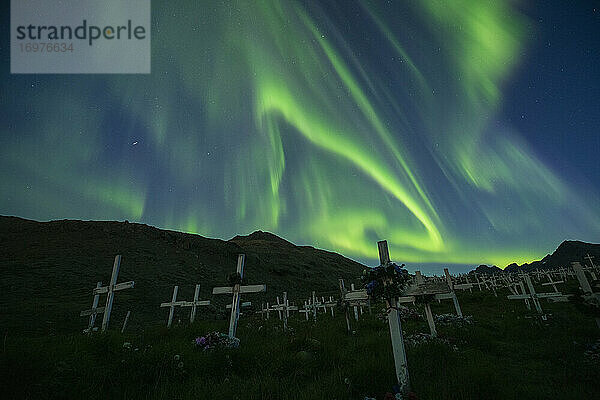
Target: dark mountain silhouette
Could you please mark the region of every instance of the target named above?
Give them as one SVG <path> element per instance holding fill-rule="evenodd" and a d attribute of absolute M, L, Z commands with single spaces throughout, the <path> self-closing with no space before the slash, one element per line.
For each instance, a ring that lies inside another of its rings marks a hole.
<path fill-rule="evenodd" d="M 600 264 L 600 244 L 587 243 L 579 241 L 563 241 L 552 254 L 548 254 L 541 260 L 519 265 L 512 263 L 505 268 L 506 272 L 529 271 L 539 269 L 551 269 L 563 267 L 569 267 L 571 263 L 577 261 L 583 264 L 589 264 L 588 260 L 583 258 L 588 254 L 594 258 L 593 261 L 596 265 Z"/>
<path fill-rule="evenodd" d="M 502 271 L 503 270 L 494 265 L 492 266 L 483 265 L 479 265 L 475 270 L 470 272 L 475 272 L 481 274 L 493 275 L 494 274 Z"/>

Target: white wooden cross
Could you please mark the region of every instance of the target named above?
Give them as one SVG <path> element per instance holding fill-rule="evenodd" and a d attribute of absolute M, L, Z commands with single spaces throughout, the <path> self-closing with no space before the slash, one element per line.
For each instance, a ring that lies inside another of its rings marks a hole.
<path fill-rule="evenodd" d="M 190 318 L 190 323 L 194 323 L 198 305 L 199 306 L 206 306 L 210 305 L 210 301 L 208 300 L 198 300 L 199 296 L 200 289 L 200 285 L 198 283 L 195 287 L 195 291 L 193 301 L 191 302 L 187 302 L 182 306 L 187 307 L 191 307 Z"/>
<path fill-rule="evenodd" d="M 593 259 L 596 257 L 589 255 L 589 253 L 583 258 L 586 259 L 591 263 L 589 264 L 593 267 L 591 268 L 596 268 L 595 263 L 594 265 Z"/>
<path fill-rule="evenodd" d="M 313 291 L 311 296 L 308 300 L 304 302 L 304 308 L 297 310 L 301 313 L 304 313 L 305 315 L 306 320 L 310 319 L 309 318 L 309 312 L 313 317 L 313 321 L 316 321 L 318 308 L 321 307 L 321 304 L 317 302 L 315 292 Z"/>
<path fill-rule="evenodd" d="M 437 331 L 435 325 L 434 318 L 433 320 L 433 315 L 429 301 L 424 304 L 424 307 L 427 321 L 430 329 L 431 336 L 436 337 L 437 335 Z M 420 272 L 421 271 L 415 271 L 415 276 L 417 285 L 420 285 L 424 283 L 424 280 Z"/>
<path fill-rule="evenodd" d="M 243 309 L 246 308 L 250 307 L 252 306 L 252 302 L 248 301 L 246 302 L 242 302 L 240 305 L 240 311 L 239 316 L 243 316 L 244 314 Z M 231 310 L 232 306 L 231 304 L 227 304 L 226 307 L 227 310 Z"/>
<path fill-rule="evenodd" d="M 454 288 L 451 277 L 449 273 L 448 268 L 444 268 L 444 273 L 450 290 L 452 294 L 452 299 L 455 307 L 456 313 L 458 317 L 462 318 L 463 316 Z"/>
<path fill-rule="evenodd" d="M 229 330 L 228 334 L 230 338 L 234 338 L 236 333 L 240 311 L 240 295 L 243 293 L 251 293 L 266 292 L 266 285 L 247 285 L 243 286 L 239 283 L 237 283 L 231 287 L 217 287 L 213 288 L 213 294 L 233 294 L 231 306 L 231 313 L 230 317 Z M 245 254 L 239 254 L 238 257 L 236 272 L 243 280 L 244 274 Z"/>
<path fill-rule="evenodd" d="M 481 286 L 484 285 L 485 285 L 488 290 L 489 288 L 486 283 L 485 281 L 481 282 L 477 273 L 474 273 L 474 274 L 476 281 L 475 286 L 476 284 L 481 292 L 482 290 Z"/>
<path fill-rule="evenodd" d="M 555 301 L 568 301 L 568 297 L 559 292 L 545 293 L 536 293 L 535 289 L 533 285 L 530 277 L 528 274 L 524 274 L 523 277 L 527 286 L 529 290 L 529 294 L 525 293 L 525 288 L 521 286 L 524 292 L 523 294 L 513 295 L 508 295 L 507 298 L 510 299 L 523 299 L 527 300 L 531 299 L 535 307 L 538 314 L 542 315 L 542 319 L 546 319 L 542 309 L 539 299 L 542 298 L 546 298 L 551 299 Z"/>
<path fill-rule="evenodd" d="M 330 296 L 328 301 L 323 301 L 325 308 L 330 308 L 331 316 L 334 317 L 334 309 L 337 305 L 337 303 L 333 298 L 333 296 Z"/>
<path fill-rule="evenodd" d="M 173 291 L 172 298 L 171 302 L 164 302 L 160 304 L 161 308 L 165 307 L 169 307 L 169 313 L 167 325 L 167 328 L 170 328 L 172 324 L 172 320 L 174 315 L 174 310 L 176 306 L 182 306 L 184 302 L 185 301 L 181 301 L 177 302 L 177 297 L 179 285 L 175 285 Z"/>
<path fill-rule="evenodd" d="M 301 313 L 304 313 L 307 321 L 309 320 L 309 314 L 311 311 L 311 309 L 307 302 L 307 301 L 304 302 L 304 306 L 303 308 L 298 310 L 300 314 Z"/>
<path fill-rule="evenodd" d="M 392 299 L 387 302 L 387 307 L 389 311 L 388 318 L 392 347 L 394 358 L 397 381 L 400 387 L 400 393 L 406 395 L 410 390 L 409 375 L 408 371 L 406 355 L 403 338 L 402 331 L 400 314 L 397 306 L 398 304 L 397 299 Z M 386 240 L 378 242 L 378 248 L 380 265 L 386 267 L 390 262 L 390 257 Z"/>
<path fill-rule="evenodd" d="M 559 292 L 559 291 L 556 285 L 559 284 L 564 283 L 564 281 L 553 281 L 551 274 L 548 272 L 544 272 L 544 273 L 548 279 L 548 282 L 541 283 L 542 286 L 547 286 L 551 285 L 553 288 L 555 292 Z"/>
<path fill-rule="evenodd" d="M 584 258 L 588 260 L 590 263 L 590 267 L 589 271 L 593 281 L 595 281 L 597 280 L 596 271 L 595 273 L 596 268 L 595 264 L 593 262 L 594 256 L 590 256 L 589 253 L 584 257 Z"/>
<path fill-rule="evenodd" d="M 161 303 L 160 307 L 169 307 L 169 315 L 167 324 L 167 328 L 171 326 L 174 313 L 174 308 L 178 306 L 183 307 L 191 307 L 190 318 L 190 323 L 194 323 L 197 310 L 197 307 L 202 306 L 206 306 L 210 305 L 210 300 L 198 300 L 200 291 L 200 286 L 198 283 L 195 287 L 195 291 L 193 301 L 177 301 L 178 289 L 178 285 L 174 286 L 174 288 L 171 302 L 167 302 Z"/>
<path fill-rule="evenodd" d="M 102 332 L 106 331 L 108 327 L 112 308 L 114 300 L 115 292 L 135 287 L 134 286 L 134 281 L 130 281 L 116 284 L 120 268 L 121 255 L 116 255 L 114 261 L 111 278 L 108 286 L 100 287 L 96 287 L 93 291 L 93 295 L 107 293 L 107 300 L 103 311 L 104 313 L 102 325 Z"/>
<path fill-rule="evenodd" d="M 87 310 L 81 311 L 80 316 L 90 316 L 88 324 L 88 328 L 84 330 L 84 333 L 91 333 L 94 329 L 95 321 L 97 315 L 104 312 L 104 307 L 98 307 L 99 300 L 100 294 L 95 293 L 93 299 L 92 308 Z M 98 281 L 96 287 L 96 288 L 100 288 L 102 285 L 101 281 Z"/>
<path fill-rule="evenodd" d="M 358 305 L 355 303 L 354 302 L 353 308 L 355 320 L 358 321 L 359 319 Z M 355 291 L 355 286 L 353 282 L 351 285 L 351 291 Z M 362 309 L 362 306 L 361 307 Z"/>
<path fill-rule="evenodd" d="M 586 276 L 580 263 L 578 262 L 571 262 L 573 270 L 578 280 L 579 284 L 581 288 L 584 293 L 584 298 L 589 299 L 594 299 L 600 303 L 600 293 L 594 293 L 592 288 Z"/>
<path fill-rule="evenodd" d="M 261 305 L 261 315 L 263 319 L 269 319 L 269 312 L 271 311 L 269 307 L 269 303 L 267 301 L 266 303 L 266 307 L 264 301 Z"/>
<path fill-rule="evenodd" d="M 287 292 L 283 292 L 283 303 L 279 303 L 279 297 L 277 297 L 278 305 L 273 307 L 278 311 L 280 316 L 283 321 L 284 326 L 284 330 L 287 330 L 288 324 L 288 319 L 291 311 L 299 311 L 297 306 L 290 305 L 289 300 L 287 296 Z"/>

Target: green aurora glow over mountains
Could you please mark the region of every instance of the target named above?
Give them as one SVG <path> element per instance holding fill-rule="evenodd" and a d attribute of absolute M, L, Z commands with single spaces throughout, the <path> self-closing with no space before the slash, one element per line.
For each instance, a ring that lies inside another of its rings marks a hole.
<path fill-rule="evenodd" d="M 152 75 L 10 76 L 4 68 L 2 107 L 0 213 L 36 218 L 126 219 L 213 237 L 227 238 L 259 229 L 270 231 L 297 243 L 314 245 L 360 260 L 377 259 L 376 240 L 387 239 L 394 258 L 408 262 L 489 263 L 501 266 L 540 258 L 565 239 L 594 240 L 600 239 L 599 191 L 548 162 L 528 138 L 502 115 L 506 87 L 519 73 L 537 28 L 535 22 L 510 1 L 425 0 L 416 2 L 305 2 L 264 0 L 220 2 L 154 2 L 153 6 Z"/>

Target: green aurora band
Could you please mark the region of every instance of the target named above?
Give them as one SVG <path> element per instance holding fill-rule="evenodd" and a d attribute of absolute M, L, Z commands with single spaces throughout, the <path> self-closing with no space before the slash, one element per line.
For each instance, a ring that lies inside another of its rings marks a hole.
<path fill-rule="evenodd" d="M 598 203 L 597 193 L 579 195 L 582 189 L 566 182 L 546 165 L 510 126 L 496 124 L 494 119 L 502 104 L 502 87 L 517 66 L 529 30 L 535 29 L 510 1 L 430 0 L 392 5 L 366 1 L 351 6 L 361 11 L 361 23 L 370 27 L 368 38 L 342 23 L 348 17 L 343 8 L 318 6 L 313 2 L 258 0 L 221 2 L 202 7 L 198 1 L 153 2 L 153 73 L 149 76 L 47 77 L 41 95 L 14 100 L 22 112 L 13 119 L 11 135 L 2 135 L 4 173 L 0 188 L 11 196 L 0 203 L 2 210 L 33 218 L 127 219 L 194 233 L 225 238 L 259 229 L 272 231 L 291 240 L 332 250 L 363 261 L 377 259 L 376 239 L 388 239 L 393 257 L 406 262 L 490 263 L 500 266 L 539 258 L 565 238 L 599 237 L 600 221 L 591 206 Z"/>

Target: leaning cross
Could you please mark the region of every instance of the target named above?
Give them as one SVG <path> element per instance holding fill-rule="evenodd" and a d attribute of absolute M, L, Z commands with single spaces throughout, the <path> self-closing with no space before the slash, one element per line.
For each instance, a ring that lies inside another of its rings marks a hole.
<path fill-rule="evenodd" d="M 590 263 L 593 268 L 595 268 L 596 267 L 594 263 L 593 264 L 593 259 L 595 258 L 594 256 L 590 256 L 589 252 L 584 258 L 585 259 L 587 259 Z"/>
<path fill-rule="evenodd" d="M 84 330 L 84 333 L 91 333 L 94 329 L 95 321 L 97 315 L 104 312 L 104 307 L 98 307 L 99 300 L 100 294 L 96 293 L 93 298 L 92 308 L 87 310 L 81 311 L 80 316 L 90 316 L 88 326 L 88 328 Z M 96 288 L 102 287 L 102 282 L 97 282 Z"/>
<path fill-rule="evenodd" d="M 462 318 L 463 316 L 454 288 L 454 287 L 448 268 L 444 268 L 444 273 L 450 290 L 452 294 L 452 298 L 455 308 L 458 317 Z"/>
<path fill-rule="evenodd" d="M 229 327 L 229 332 L 228 334 L 231 339 L 235 337 L 240 311 L 240 295 L 243 293 L 251 293 L 266 292 L 266 285 L 263 284 L 259 285 L 250 285 L 242 286 L 241 283 L 237 283 L 231 287 L 217 287 L 213 288 L 213 294 L 233 294 L 231 306 L 231 313 Z M 239 254 L 238 257 L 237 267 L 236 271 L 240 278 L 243 279 L 244 273 L 245 254 Z"/>
<path fill-rule="evenodd" d="M 563 294 L 559 292 L 543 293 L 536 293 L 535 289 L 533 285 L 530 276 L 524 273 L 523 278 L 529 290 L 529 294 L 526 293 L 525 288 L 521 285 L 522 290 L 524 294 L 510 295 L 507 296 L 508 299 L 514 299 L 525 300 L 528 307 L 527 301 L 530 299 L 532 300 L 537 311 L 542 317 L 545 321 L 546 317 L 543 311 L 539 299 L 546 298 L 550 300 L 559 301 L 568 301 L 568 296 Z"/>
<path fill-rule="evenodd" d="M 424 308 L 427 320 L 430 330 L 432 338 L 437 336 L 437 332 L 433 315 L 431 308 L 430 302 L 424 302 Z M 417 286 L 424 285 L 424 279 L 420 271 L 415 271 L 415 278 Z"/>
<path fill-rule="evenodd" d="M 104 315 L 102 325 L 102 332 L 107 331 L 114 299 L 115 292 L 135 287 L 134 286 L 134 281 L 130 281 L 116 284 L 119 272 L 122 255 L 116 255 L 114 261 L 111 278 L 109 285 L 104 287 L 96 287 L 93 291 L 93 295 L 107 293 L 107 297 L 106 304 L 104 308 Z"/>
<path fill-rule="evenodd" d="M 597 302 L 600 302 L 600 293 L 594 293 L 592 288 L 586 276 L 580 263 L 578 262 L 571 262 L 575 274 L 579 282 L 579 284 L 584 293 L 584 298 L 589 299 L 593 299 L 595 298 Z"/>

